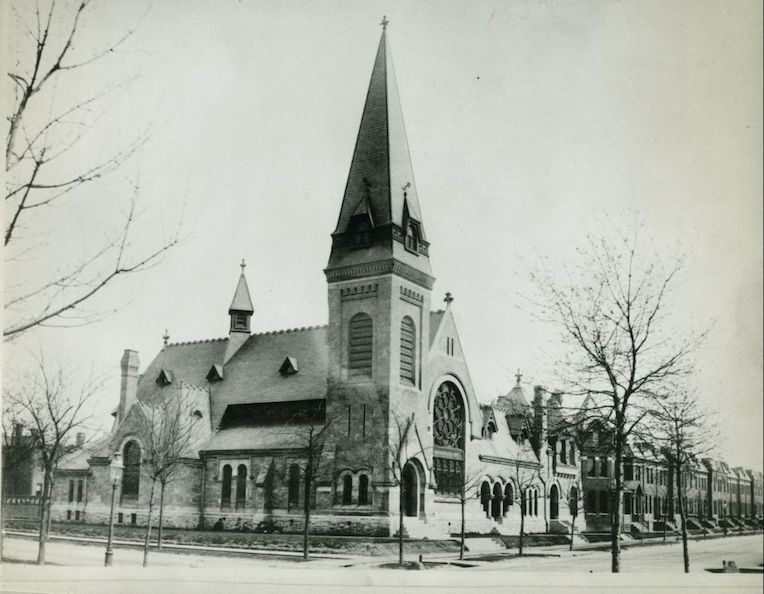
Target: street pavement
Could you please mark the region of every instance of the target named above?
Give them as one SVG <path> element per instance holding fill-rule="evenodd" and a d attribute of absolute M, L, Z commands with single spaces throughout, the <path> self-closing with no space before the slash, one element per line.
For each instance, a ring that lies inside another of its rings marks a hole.
<path fill-rule="evenodd" d="M 629 591 L 660 590 L 678 585 L 689 591 L 762 591 L 762 574 L 710 574 L 706 568 L 720 568 L 723 560 L 734 560 L 739 567 L 761 568 L 764 561 L 764 548 L 761 534 L 700 541 L 690 542 L 692 576 L 681 575 L 681 544 L 633 545 L 622 552 L 623 575 L 615 576 L 609 573 L 609 552 L 598 550 L 567 551 L 538 548 L 531 549 L 528 553 L 552 555 L 548 557 L 511 557 L 491 562 L 468 559 L 466 568 L 449 565 L 435 565 L 436 558 L 425 557 L 425 565 L 438 570 L 407 571 L 380 569 L 379 564 L 390 559 L 360 557 L 324 558 L 303 562 L 295 557 L 227 554 L 216 556 L 207 554 L 151 551 L 149 568 L 141 568 L 142 550 L 132 547 L 115 549 L 113 568 L 103 568 L 104 546 L 55 541 L 48 543 L 48 566 L 40 567 L 33 564 L 38 547 L 33 539 L 7 537 L 3 542 L 5 562 L 2 566 L 2 592 L 138 592 L 145 594 L 152 592 L 224 592 L 228 594 L 251 591 L 255 585 L 273 592 L 283 591 L 289 583 L 290 591 L 317 593 L 324 592 L 388 591 L 393 586 L 415 591 L 450 592 L 480 585 L 481 592 L 506 591 L 507 585 L 524 590 L 564 589 L 566 593 L 610 591 L 615 587 Z M 441 562 L 456 560 L 454 556 L 440 558 Z"/>

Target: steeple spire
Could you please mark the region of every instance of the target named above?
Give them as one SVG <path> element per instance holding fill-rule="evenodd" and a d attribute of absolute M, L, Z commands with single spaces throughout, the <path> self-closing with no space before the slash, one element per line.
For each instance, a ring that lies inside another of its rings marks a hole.
<path fill-rule="evenodd" d="M 413 267 L 429 279 L 425 284 L 431 285 L 432 280 L 428 254 L 429 245 L 426 239 L 393 66 L 387 33 L 388 20 L 384 16 L 381 22 L 382 32 L 375 59 L 337 224 L 333 234 L 333 245 L 327 272 L 336 267 L 394 259 Z M 360 247 L 367 247 L 365 254 L 361 253 Z M 346 250 L 350 246 L 352 254 Z"/>
<path fill-rule="evenodd" d="M 223 363 L 225 364 L 238 350 L 250 336 L 250 327 L 251 317 L 254 311 L 244 271 L 246 266 L 243 258 L 240 265 L 241 271 L 236 290 L 229 309 L 230 323 L 229 336 Z"/>

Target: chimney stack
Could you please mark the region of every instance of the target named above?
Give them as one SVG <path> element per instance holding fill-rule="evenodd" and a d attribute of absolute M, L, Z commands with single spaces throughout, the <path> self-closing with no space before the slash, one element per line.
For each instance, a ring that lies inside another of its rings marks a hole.
<path fill-rule="evenodd" d="M 546 449 L 548 437 L 548 419 L 544 394 L 546 390 L 541 386 L 536 385 L 534 388 L 533 409 L 534 413 L 534 429 L 536 444 L 536 453 L 540 458 L 542 454 Z"/>
<path fill-rule="evenodd" d="M 76 445 L 77 447 L 81 447 L 84 445 L 85 441 L 85 433 L 83 432 L 78 432 L 76 435 Z"/>
<path fill-rule="evenodd" d="M 139 364 L 139 359 L 137 351 L 126 349 L 123 354 L 121 361 L 121 374 L 120 397 L 117 419 L 117 423 L 121 423 L 124 419 L 125 415 L 137 398 L 137 388 Z"/>

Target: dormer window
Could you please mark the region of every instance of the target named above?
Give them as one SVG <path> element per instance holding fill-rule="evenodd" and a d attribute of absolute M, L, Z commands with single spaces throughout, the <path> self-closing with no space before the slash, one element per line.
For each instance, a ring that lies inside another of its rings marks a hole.
<path fill-rule="evenodd" d="M 296 374 L 299 370 L 296 358 L 291 356 L 286 357 L 279 370 L 280 374 L 285 377 Z"/>
<path fill-rule="evenodd" d="M 494 422 L 490 421 L 486 426 L 485 431 L 485 437 L 488 439 L 492 439 L 493 434 L 497 433 L 497 428 Z"/>
<path fill-rule="evenodd" d="M 372 225 L 368 215 L 366 214 L 359 214 L 361 215 L 356 215 L 351 219 L 350 230 L 352 244 L 356 247 L 362 247 L 368 245 L 371 241 L 371 235 Z"/>
<path fill-rule="evenodd" d="M 165 386 L 171 384 L 173 380 L 173 375 L 171 371 L 165 369 L 161 369 L 156 380 L 157 385 Z"/>
<path fill-rule="evenodd" d="M 219 364 L 213 364 L 210 369 L 207 375 L 206 374 L 206 379 L 211 382 L 221 381 L 224 377 L 223 366 Z"/>
<path fill-rule="evenodd" d="M 419 230 L 416 222 L 410 221 L 407 226 L 406 230 L 405 241 L 405 246 L 407 250 L 417 253 L 419 245 Z"/>

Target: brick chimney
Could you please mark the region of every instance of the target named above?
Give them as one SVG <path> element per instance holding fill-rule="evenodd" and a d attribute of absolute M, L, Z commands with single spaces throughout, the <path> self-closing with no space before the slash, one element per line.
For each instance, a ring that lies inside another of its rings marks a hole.
<path fill-rule="evenodd" d="M 84 445 L 85 441 L 85 433 L 83 432 L 78 432 L 76 435 L 76 445 L 77 447 L 81 447 Z"/>
<path fill-rule="evenodd" d="M 534 386 L 533 408 L 534 420 L 534 448 L 538 456 L 541 457 L 542 453 L 546 451 L 548 436 L 548 418 L 544 394 L 546 390 L 541 386 Z"/>
<path fill-rule="evenodd" d="M 137 396 L 137 388 L 139 364 L 139 359 L 137 351 L 126 349 L 123 354 L 121 361 L 121 374 L 120 397 L 117 419 L 117 423 L 121 423 L 124 419 L 125 415 L 135 401 Z"/>

